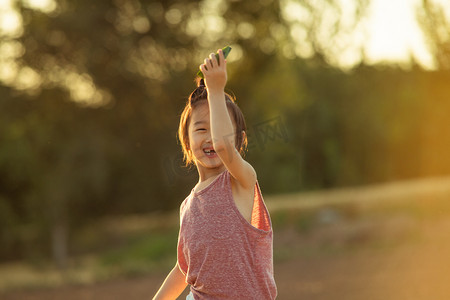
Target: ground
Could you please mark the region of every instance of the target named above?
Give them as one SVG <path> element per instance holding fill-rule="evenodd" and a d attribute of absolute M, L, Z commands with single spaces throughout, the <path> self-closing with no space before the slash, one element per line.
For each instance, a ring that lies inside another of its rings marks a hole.
<path fill-rule="evenodd" d="M 335 204 L 312 210 L 308 208 L 307 212 L 300 210 L 287 211 L 281 210 L 272 214 L 275 226 L 274 245 L 275 274 L 279 293 L 278 300 L 303 299 L 384 300 L 388 299 L 427 300 L 450 300 L 450 214 L 446 205 L 436 205 L 436 199 L 447 201 L 450 197 L 433 194 L 433 197 L 419 199 L 421 205 L 404 205 L 374 206 L 356 209 L 347 205 L 344 210 Z M 149 274 L 131 278 L 114 279 L 95 284 L 75 285 L 66 285 L 56 288 L 30 288 L 0 293 L 0 298 L 4 300 L 46 300 L 59 299 L 70 300 L 151 299 L 170 269 L 163 269 Z M 178 299 L 184 299 L 186 292 Z"/>

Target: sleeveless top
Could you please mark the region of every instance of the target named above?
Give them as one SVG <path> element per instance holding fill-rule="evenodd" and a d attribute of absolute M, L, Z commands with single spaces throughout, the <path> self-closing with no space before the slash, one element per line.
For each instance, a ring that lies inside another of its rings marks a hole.
<path fill-rule="evenodd" d="M 269 214 L 262 197 L 258 182 L 255 185 L 254 200 L 251 223 L 244 218 L 236 206 L 232 194 L 230 173 L 226 170 L 215 178 L 207 187 L 197 192 L 192 191 L 190 195 L 182 202 L 180 209 L 180 229 L 178 241 L 178 264 L 181 271 L 186 277 L 186 281 L 190 286 L 194 299 L 275 299 L 277 292 L 273 271 L 273 237 L 272 226 Z"/>

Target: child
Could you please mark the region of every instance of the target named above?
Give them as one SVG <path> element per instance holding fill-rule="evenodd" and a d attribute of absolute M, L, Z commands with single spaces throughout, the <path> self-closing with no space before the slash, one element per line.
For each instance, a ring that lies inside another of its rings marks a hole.
<path fill-rule="evenodd" d="M 275 299 L 277 292 L 273 274 L 272 229 L 270 217 L 263 200 L 254 168 L 240 156 L 246 146 L 245 121 L 240 110 L 229 95 L 225 94 L 224 90 L 227 80 L 226 62 L 222 50 L 219 50 L 219 62 L 213 53 L 199 66 L 206 79 L 198 81 L 198 86 L 190 96 L 180 120 L 179 135 L 186 163 L 195 163 L 199 174 L 199 181 L 190 194 L 183 202 L 180 209 L 180 229 L 178 243 L 178 261 L 153 299 L 176 299 L 189 283 L 191 292 L 186 299 Z"/>

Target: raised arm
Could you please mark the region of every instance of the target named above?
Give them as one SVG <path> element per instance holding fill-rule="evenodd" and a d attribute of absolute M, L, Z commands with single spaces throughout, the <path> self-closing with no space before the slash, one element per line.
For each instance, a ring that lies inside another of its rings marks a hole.
<path fill-rule="evenodd" d="M 227 80 L 226 62 L 224 58 L 223 51 L 218 49 L 219 57 L 219 62 L 213 53 L 200 67 L 205 77 L 205 82 L 208 92 L 208 99 L 210 114 L 211 135 L 214 149 L 232 176 L 245 188 L 253 188 L 256 181 L 256 174 L 252 166 L 242 158 L 235 146 L 235 131 L 225 100 L 225 94 L 224 90 Z M 237 134 L 244 134 L 243 132 Z"/>

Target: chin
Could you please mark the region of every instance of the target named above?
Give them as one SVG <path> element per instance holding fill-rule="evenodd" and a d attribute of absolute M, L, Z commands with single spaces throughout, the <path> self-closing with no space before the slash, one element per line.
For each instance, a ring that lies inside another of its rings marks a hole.
<path fill-rule="evenodd" d="M 204 167 L 211 169 L 216 169 L 221 167 L 224 165 L 220 162 L 216 163 L 213 163 L 203 164 Z"/>
<path fill-rule="evenodd" d="M 205 168 L 212 169 L 214 169 L 222 167 L 223 165 L 222 161 L 219 159 L 215 159 L 211 161 L 205 161 L 207 160 L 211 160 L 207 158 L 206 159 L 198 160 L 200 165 Z"/>

